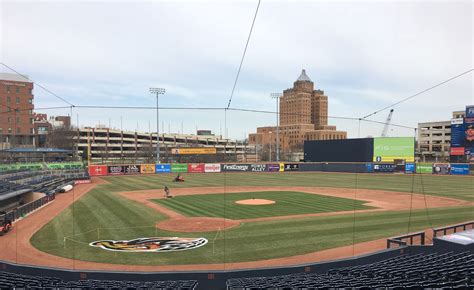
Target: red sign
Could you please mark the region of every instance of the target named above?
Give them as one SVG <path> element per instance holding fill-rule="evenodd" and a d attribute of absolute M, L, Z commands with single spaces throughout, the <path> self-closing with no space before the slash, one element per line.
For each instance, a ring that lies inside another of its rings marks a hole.
<path fill-rule="evenodd" d="M 104 176 L 108 174 L 108 169 L 106 165 L 93 165 L 89 166 L 89 172 L 90 176 Z"/>
<path fill-rule="evenodd" d="M 202 163 L 198 163 L 200 164 L 188 164 L 188 172 L 191 173 L 204 173 L 205 171 L 205 165 Z"/>
<path fill-rule="evenodd" d="M 75 180 L 74 183 L 75 185 L 80 184 L 90 184 L 91 182 L 91 180 L 89 179 L 84 179 L 82 180 Z"/>
<path fill-rule="evenodd" d="M 460 156 L 464 155 L 465 149 L 464 147 L 451 147 L 450 155 L 456 156 Z"/>

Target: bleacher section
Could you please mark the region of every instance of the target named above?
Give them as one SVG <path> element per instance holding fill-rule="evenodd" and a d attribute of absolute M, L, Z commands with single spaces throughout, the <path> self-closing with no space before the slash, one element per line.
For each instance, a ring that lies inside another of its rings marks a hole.
<path fill-rule="evenodd" d="M 99 288 L 104 289 L 136 289 L 140 288 L 147 289 L 174 289 L 191 290 L 196 288 L 197 284 L 196 280 L 161 281 L 121 281 L 99 280 L 88 280 L 68 281 L 64 281 L 58 278 L 46 277 L 41 276 L 41 277 L 30 276 L 5 272 L 0 272 L 0 288 L 27 288 L 44 288 L 65 288 L 82 289 L 86 288 L 91 289 L 95 289 Z"/>
<path fill-rule="evenodd" d="M 474 288 L 474 255 L 470 252 L 452 253 L 441 253 L 409 255 L 402 255 L 375 263 L 368 264 L 330 270 L 325 274 L 303 273 L 280 276 L 228 279 L 227 284 L 227 289 L 232 290 L 256 289 L 311 288 L 321 288 L 325 287 L 336 288 L 352 288 L 357 289 L 369 287 L 374 288 L 388 288 L 401 287 L 410 288 L 419 287 L 430 288 L 463 287 Z"/>

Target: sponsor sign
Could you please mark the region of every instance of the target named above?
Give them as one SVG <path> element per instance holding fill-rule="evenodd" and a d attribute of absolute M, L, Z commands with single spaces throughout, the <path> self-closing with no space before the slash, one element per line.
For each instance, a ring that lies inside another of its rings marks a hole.
<path fill-rule="evenodd" d="M 415 164 L 413 163 L 406 163 L 405 166 L 405 173 L 415 173 Z"/>
<path fill-rule="evenodd" d="M 280 165 L 278 164 L 267 164 L 267 171 L 272 172 L 279 172 L 280 170 Z"/>
<path fill-rule="evenodd" d="M 461 156 L 465 154 L 465 148 L 463 147 L 451 147 L 450 150 L 450 155 L 457 156 Z"/>
<path fill-rule="evenodd" d="M 255 172 L 263 172 L 267 171 L 267 165 L 265 164 L 251 164 L 250 167 L 250 171 Z"/>
<path fill-rule="evenodd" d="M 450 174 L 450 164 L 446 163 L 436 163 L 432 165 L 434 166 L 433 167 L 432 172 L 434 174 Z"/>
<path fill-rule="evenodd" d="M 125 173 L 125 169 L 124 166 L 112 165 L 114 166 L 108 166 L 108 175 L 123 175 Z"/>
<path fill-rule="evenodd" d="M 187 164 L 183 164 L 173 163 L 175 164 L 171 164 L 171 172 L 185 173 L 188 172 L 188 166 Z"/>
<path fill-rule="evenodd" d="M 464 120 L 463 118 L 452 118 L 451 121 L 451 125 L 456 125 L 463 124 Z"/>
<path fill-rule="evenodd" d="M 38 163 L 28 163 L 24 164 L 21 164 L 13 165 L 15 168 L 13 170 L 17 169 L 20 170 L 39 170 L 43 169 L 43 168 L 42 164 Z M 54 168 L 50 168 L 48 169 L 52 169 Z M 56 169 L 55 167 L 54 169 Z"/>
<path fill-rule="evenodd" d="M 75 180 L 74 183 L 75 185 L 80 184 L 88 184 L 92 183 L 90 179 L 83 179 L 79 180 Z"/>
<path fill-rule="evenodd" d="M 299 169 L 299 164 L 295 163 L 284 163 L 284 171 L 298 171 Z"/>
<path fill-rule="evenodd" d="M 190 238 L 168 237 L 152 237 L 148 238 L 141 238 L 130 240 L 101 240 L 92 242 L 88 245 L 110 251 L 123 252 L 167 252 L 189 250 L 201 247 L 208 243 L 207 238 Z"/>
<path fill-rule="evenodd" d="M 370 173 L 374 171 L 373 166 L 373 164 L 371 163 L 367 163 L 366 165 L 366 169 L 368 173 Z"/>
<path fill-rule="evenodd" d="M 217 152 L 216 148 L 212 147 L 213 148 L 175 148 L 171 149 L 172 154 L 178 155 L 197 154 L 216 154 Z"/>
<path fill-rule="evenodd" d="M 131 175 L 136 174 L 140 174 L 140 165 L 127 165 L 129 166 L 124 166 L 124 174 Z"/>
<path fill-rule="evenodd" d="M 377 173 L 392 173 L 395 171 L 396 165 L 394 164 L 387 163 L 385 164 L 374 164 L 373 167 L 373 171 Z"/>
<path fill-rule="evenodd" d="M 469 170 L 469 164 L 451 164 L 450 170 L 450 174 L 455 175 L 467 175 L 470 173 Z"/>
<path fill-rule="evenodd" d="M 432 173 L 432 164 L 422 163 L 417 163 L 416 166 L 416 172 L 419 173 Z"/>
<path fill-rule="evenodd" d="M 60 163 L 50 163 L 46 164 L 47 168 L 50 169 L 66 170 L 69 169 L 79 169 L 83 168 L 83 164 L 80 162 L 62 162 Z"/>
<path fill-rule="evenodd" d="M 283 163 L 279 163 L 279 170 L 280 172 L 284 172 L 285 170 L 284 171 L 285 167 L 285 164 Z"/>
<path fill-rule="evenodd" d="M 204 172 L 209 173 L 216 173 L 221 172 L 221 165 L 219 164 L 205 164 L 204 168 Z"/>
<path fill-rule="evenodd" d="M 155 164 L 142 164 L 140 168 L 140 173 L 145 174 L 151 174 L 155 173 Z"/>
<path fill-rule="evenodd" d="M 221 167 L 221 171 L 230 172 L 243 172 L 250 171 L 250 164 L 222 164 Z"/>
<path fill-rule="evenodd" d="M 155 172 L 158 173 L 167 173 L 171 172 L 171 165 L 169 164 L 156 164 L 155 167 Z"/>
<path fill-rule="evenodd" d="M 474 118 L 474 106 L 470 105 L 472 106 L 466 106 L 466 110 L 465 115 L 466 118 Z"/>
<path fill-rule="evenodd" d="M 202 163 L 190 163 L 192 164 L 188 164 L 188 172 L 191 173 L 204 173 L 205 171 L 205 165 Z"/>
<path fill-rule="evenodd" d="M 106 165 L 93 165 L 89 166 L 89 172 L 90 176 L 104 176 L 108 174 L 108 169 Z"/>
<path fill-rule="evenodd" d="M 413 137 L 385 137 L 381 138 L 374 138 L 374 147 L 373 162 L 392 162 L 397 159 L 403 159 L 408 162 L 414 162 L 414 154 L 415 150 L 414 146 L 415 142 Z"/>

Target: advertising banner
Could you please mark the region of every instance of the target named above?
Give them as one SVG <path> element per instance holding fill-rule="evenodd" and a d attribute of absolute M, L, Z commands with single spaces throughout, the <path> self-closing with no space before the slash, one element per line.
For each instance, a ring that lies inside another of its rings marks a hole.
<path fill-rule="evenodd" d="M 371 163 L 367 163 L 366 165 L 366 169 L 368 173 L 370 173 L 374 172 L 373 164 Z"/>
<path fill-rule="evenodd" d="M 413 163 L 406 163 L 405 166 L 405 173 L 415 173 L 415 164 Z"/>
<path fill-rule="evenodd" d="M 451 167 L 450 174 L 455 175 L 469 175 L 470 171 L 469 164 L 451 164 Z"/>
<path fill-rule="evenodd" d="M 461 156 L 465 154 L 465 148 L 463 147 L 451 147 L 450 150 L 450 155 L 455 156 Z"/>
<path fill-rule="evenodd" d="M 184 173 L 188 172 L 188 165 L 186 164 L 182 164 L 175 163 L 171 164 L 171 172 Z"/>
<path fill-rule="evenodd" d="M 89 179 L 82 179 L 80 180 L 75 180 L 74 183 L 75 185 L 80 184 L 89 184 L 93 182 Z"/>
<path fill-rule="evenodd" d="M 456 125 L 463 124 L 464 120 L 464 118 L 452 118 L 451 121 L 451 125 Z"/>
<path fill-rule="evenodd" d="M 217 152 L 216 148 L 212 147 L 213 148 L 172 148 L 171 150 L 172 154 L 180 155 L 197 154 L 216 154 Z"/>
<path fill-rule="evenodd" d="M 395 171 L 396 165 L 394 164 L 384 163 L 386 164 L 374 164 L 373 167 L 374 172 L 379 173 L 392 173 Z"/>
<path fill-rule="evenodd" d="M 83 168 L 83 164 L 80 162 L 62 162 L 60 163 L 50 163 L 46 164 L 46 165 L 48 169 L 57 170 L 77 169 L 79 169 Z M 39 165 L 41 166 L 40 163 Z"/>
<path fill-rule="evenodd" d="M 108 173 L 108 169 L 106 165 L 93 165 L 89 166 L 89 172 L 90 176 L 106 176 Z"/>
<path fill-rule="evenodd" d="M 417 163 L 416 166 L 416 172 L 419 173 L 432 173 L 432 164 L 428 163 Z"/>
<path fill-rule="evenodd" d="M 451 127 L 451 147 L 464 147 L 464 138 L 465 132 L 464 127 L 464 123 L 460 123 L 462 124 L 453 124 Z"/>
<path fill-rule="evenodd" d="M 267 171 L 267 165 L 265 164 L 251 164 L 250 169 L 253 172 L 263 172 Z"/>
<path fill-rule="evenodd" d="M 284 172 L 285 170 L 284 171 L 285 167 L 285 164 L 283 163 L 279 163 L 279 168 L 280 166 L 279 170 L 280 172 Z"/>
<path fill-rule="evenodd" d="M 123 175 L 125 173 L 125 169 L 124 166 L 114 165 L 112 166 L 108 166 L 108 175 Z"/>
<path fill-rule="evenodd" d="M 140 169 L 140 173 L 145 174 L 151 174 L 155 173 L 155 164 L 145 164 L 141 165 Z"/>
<path fill-rule="evenodd" d="M 474 118 L 474 106 L 472 105 L 470 106 L 466 106 L 465 117 L 468 118 Z"/>
<path fill-rule="evenodd" d="M 392 162 L 396 159 L 402 159 L 408 162 L 414 162 L 414 154 L 415 150 L 414 146 L 415 142 L 413 137 L 383 137 L 379 138 L 374 138 L 374 145 L 373 162 Z"/>
<path fill-rule="evenodd" d="M 279 172 L 280 170 L 280 165 L 278 164 L 267 164 L 267 171 L 272 172 Z"/>
<path fill-rule="evenodd" d="M 450 164 L 448 163 L 437 163 L 433 164 L 432 174 L 450 174 Z"/>
<path fill-rule="evenodd" d="M 221 165 L 219 164 L 214 164 L 210 163 L 212 164 L 205 164 L 204 168 L 204 172 L 209 173 L 216 173 L 221 172 Z"/>
<path fill-rule="evenodd" d="M 222 164 L 221 167 L 221 171 L 228 172 L 243 172 L 250 171 L 250 164 Z"/>
<path fill-rule="evenodd" d="M 205 165 L 202 163 L 190 163 L 192 164 L 188 164 L 188 172 L 191 173 L 204 173 L 205 171 Z"/>
<path fill-rule="evenodd" d="M 140 165 L 126 165 L 128 166 L 124 166 L 124 173 L 128 175 L 139 174 L 140 174 Z"/>
<path fill-rule="evenodd" d="M 295 163 L 284 163 L 284 171 L 298 171 L 299 169 L 299 164 Z"/>
<path fill-rule="evenodd" d="M 158 173 L 170 173 L 171 171 L 171 165 L 169 164 L 156 164 L 155 167 L 155 172 Z"/>
<path fill-rule="evenodd" d="M 39 170 L 43 169 L 43 167 L 41 163 L 27 163 L 23 164 L 17 164 L 14 169 L 21 170 Z"/>

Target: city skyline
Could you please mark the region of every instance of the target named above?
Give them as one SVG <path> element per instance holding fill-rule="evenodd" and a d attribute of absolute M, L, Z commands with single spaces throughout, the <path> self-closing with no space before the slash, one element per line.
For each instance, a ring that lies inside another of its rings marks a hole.
<path fill-rule="evenodd" d="M 257 2 L 214 3 L 173 3 L 164 1 L 148 3 L 116 3 L 112 6 L 90 2 L 61 4 L 56 2 L 24 3 L 2 2 L 2 61 L 71 102 L 79 105 L 154 106 L 154 97 L 147 91 L 150 86 L 165 87 L 167 92 L 159 101 L 165 107 L 226 107 L 255 8 Z M 472 3 L 468 1 L 452 3 L 357 3 L 299 2 L 291 6 L 280 2 L 262 2 L 231 107 L 275 111 L 275 102 L 269 95 L 289 88 L 302 69 L 306 69 L 317 87 L 322 87 L 329 96 L 330 116 L 360 117 L 467 70 L 472 68 Z M 450 119 L 450 113 L 472 103 L 472 72 L 395 108 L 393 123 L 416 127 L 418 122 Z M 272 125 L 275 119 L 273 114 L 251 113 L 199 111 L 165 110 L 160 114 L 166 131 L 180 131 L 182 121 L 185 133 L 195 132 L 195 128 L 212 130 L 219 135 L 227 123 L 229 137 L 240 139 L 258 126 Z M 134 130 L 138 122 L 140 131 L 147 131 L 150 122 L 151 131 L 156 130 L 154 110 L 112 110 L 74 109 L 72 119 L 74 125 L 78 113 L 80 125 L 92 126 L 98 123 L 119 127 L 122 116 L 124 129 Z M 356 122 L 329 118 L 330 122 L 353 137 L 380 134 L 383 124 L 363 124 L 359 134 Z M 35 107 L 40 108 L 65 104 L 35 86 Z M 70 109 L 37 111 L 51 115 L 68 115 Z M 389 135 L 410 135 L 410 130 L 394 129 Z M 383 122 L 387 115 L 385 110 L 372 119 Z M 134 23 L 119 21 L 133 16 Z M 29 42 L 37 45 L 30 50 Z"/>

